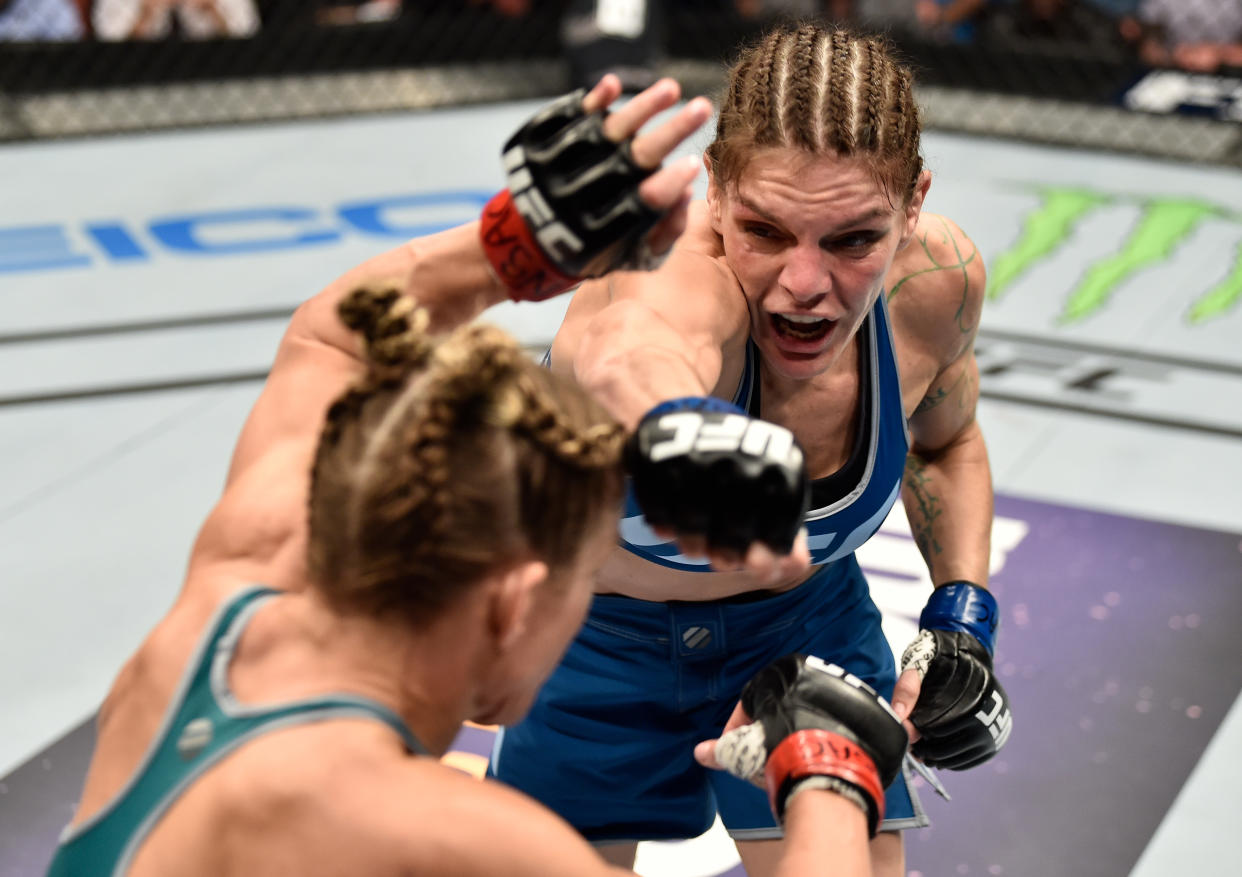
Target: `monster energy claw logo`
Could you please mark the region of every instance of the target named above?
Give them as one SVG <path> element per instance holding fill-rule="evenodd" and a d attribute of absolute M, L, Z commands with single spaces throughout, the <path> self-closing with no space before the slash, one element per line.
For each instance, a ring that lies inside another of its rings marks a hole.
<path fill-rule="evenodd" d="M 1085 219 L 1104 206 L 1122 203 L 1138 204 L 1140 218 L 1118 250 L 1092 263 L 1067 298 L 1058 320 L 1063 324 L 1078 323 L 1101 311 L 1127 279 L 1164 261 L 1208 219 L 1242 226 L 1242 213 L 1210 202 L 1190 198 L 1122 196 L 1073 187 L 1037 187 L 1042 203 L 1026 217 L 1017 243 L 991 262 L 987 298 L 997 301 L 1009 292 L 1013 284 L 1037 264 L 1064 246 Z M 1221 316 L 1242 300 L 1242 240 L 1233 254 L 1233 264 L 1217 284 L 1201 293 L 1186 312 L 1186 321 L 1197 325 Z"/>

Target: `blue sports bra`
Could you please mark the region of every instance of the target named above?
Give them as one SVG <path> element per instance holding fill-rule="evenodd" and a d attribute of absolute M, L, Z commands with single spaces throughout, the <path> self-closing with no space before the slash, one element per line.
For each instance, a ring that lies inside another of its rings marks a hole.
<path fill-rule="evenodd" d="M 805 519 L 812 564 L 829 564 L 851 554 L 875 533 L 898 497 L 910 444 L 885 294 L 881 295 L 858 331 L 861 381 L 859 429 L 848 462 L 836 473 L 812 482 L 812 502 Z M 674 543 L 665 542 L 648 527 L 632 494 L 627 495 L 620 531 L 620 545 L 632 553 L 665 567 L 694 572 L 711 572 L 707 559 L 681 555 Z M 752 341 L 747 344 L 742 379 L 732 401 L 754 418 L 760 416 L 759 354 Z"/>

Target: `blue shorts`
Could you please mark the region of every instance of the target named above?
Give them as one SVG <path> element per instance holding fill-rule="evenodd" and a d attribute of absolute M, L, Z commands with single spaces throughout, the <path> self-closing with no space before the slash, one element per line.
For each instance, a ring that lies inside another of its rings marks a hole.
<path fill-rule="evenodd" d="M 797 650 L 841 664 L 889 698 L 895 681 L 895 663 L 862 572 L 852 556 L 821 568 L 801 586 L 782 594 L 749 601 L 651 602 L 613 595 L 596 595 L 585 625 L 523 722 L 500 731 L 488 773 L 545 803 L 592 841 L 683 839 L 704 833 L 718 814 L 731 835 L 738 840 L 781 837 L 763 790 L 725 773 L 706 769 L 693 760 L 694 744 L 718 736 L 748 679 L 774 659 Z M 927 825 L 927 820 L 906 776 L 899 776 L 887 791 L 884 831 Z"/>

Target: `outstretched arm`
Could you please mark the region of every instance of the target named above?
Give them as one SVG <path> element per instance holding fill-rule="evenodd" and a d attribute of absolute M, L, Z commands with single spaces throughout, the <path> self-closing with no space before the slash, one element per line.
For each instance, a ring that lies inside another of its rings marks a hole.
<path fill-rule="evenodd" d="M 739 348 L 747 333 L 747 314 L 743 300 L 723 266 L 694 247 L 678 245 L 660 270 L 648 273 L 621 273 L 585 286 L 577 293 L 566 319 L 566 329 L 582 321 L 581 331 L 560 331 L 552 350 L 552 364 L 571 363 L 575 378 L 595 395 L 619 420 L 632 429 L 654 405 L 670 399 L 733 391 L 720 386 L 726 352 Z"/>
<path fill-rule="evenodd" d="M 395 846 L 405 847 L 405 871 L 422 875 L 481 874 L 516 877 L 635 877 L 632 871 L 608 865 L 597 850 L 563 820 L 532 799 L 498 783 L 482 782 L 467 776 L 442 777 L 436 800 L 445 803 L 428 816 L 425 804 L 412 808 L 401 804 L 411 799 L 410 789 L 428 789 L 428 775 L 425 765 L 417 777 L 395 772 L 387 811 Z M 777 870 L 778 877 L 871 877 L 869 862 L 867 816 L 857 803 L 827 789 L 807 789 L 790 800 L 785 819 L 786 836 Z M 425 841 L 430 832 L 439 840 L 432 850 Z M 409 832 L 409 824 L 423 824 L 423 832 Z"/>
<path fill-rule="evenodd" d="M 775 873 L 780 877 L 872 877 L 869 842 L 884 815 L 883 788 L 897 776 L 906 748 L 907 736 L 889 707 L 867 685 L 838 667 L 793 654 L 774 662 L 751 681 L 720 739 L 701 742 L 693 753 L 700 764 L 767 786 L 774 813 L 784 826 L 785 839 Z M 427 765 L 414 764 L 405 772 L 387 775 L 391 797 L 379 811 L 390 816 L 391 833 L 407 851 L 406 870 L 421 874 L 490 874 L 528 877 L 622 877 L 633 872 L 609 866 L 578 832 L 537 802 L 500 783 L 482 782 L 441 769 L 435 776 L 438 805 L 430 815 L 421 799 L 413 813 L 408 807 L 412 788 L 430 789 Z M 430 854 L 425 838 L 430 831 L 441 841 Z M 421 834 L 412 834 L 407 827 L 417 821 L 425 827 Z M 367 789 L 371 800 L 375 800 L 375 788 Z"/>
<path fill-rule="evenodd" d="M 327 407 L 363 369 L 354 340 L 335 313 L 341 298 L 359 286 L 383 286 L 403 290 L 429 312 L 431 331 L 451 329 L 516 294 L 516 286 L 498 280 L 497 246 L 510 240 L 502 234 L 493 235 L 490 251 L 482 240 L 490 218 L 405 243 L 353 269 L 297 309 L 279 348 L 266 385 L 244 427 L 232 459 L 224 496 L 203 527 L 191 559 L 191 571 L 205 564 L 232 564 L 237 575 L 291 588 L 302 579 L 308 473 Z M 654 168 L 710 116 L 710 105 L 701 98 L 689 102 L 667 120 L 648 131 L 637 133 L 651 118 L 679 100 L 679 87 L 671 80 L 662 80 L 604 119 L 603 134 L 616 144 L 629 140 L 634 162 L 641 168 Z M 662 215 L 645 239 L 656 253 L 667 249 L 684 228 L 686 203 L 697 165 L 681 160 L 648 174 L 635 189 L 643 204 Z M 620 95 L 620 81 L 609 75 L 585 97 L 581 106 L 587 113 L 607 107 Z M 521 291 L 529 298 L 529 285 Z"/>
<path fill-rule="evenodd" d="M 784 852 L 776 873 L 782 877 L 817 875 L 824 877 L 861 877 L 872 873 L 869 842 L 884 821 L 884 790 L 897 777 L 908 745 L 907 735 L 891 708 L 870 686 L 838 666 L 825 663 L 818 658 L 794 654 L 776 660 L 750 679 L 719 739 L 698 743 L 694 758 L 705 767 L 723 770 L 766 787 L 773 812 L 785 827 Z"/>
<path fill-rule="evenodd" d="M 336 309 L 341 298 L 362 285 L 385 285 L 402 289 L 430 313 L 430 332 L 446 331 L 471 320 L 491 306 L 509 300 L 515 292 L 498 279 L 481 241 L 479 220 L 430 236 L 412 240 L 351 270 L 298 309 L 283 340 L 267 386 L 251 414 L 232 460 L 230 482 L 280 436 L 316 437 L 325 407 L 361 369 L 356 341 L 338 319 Z M 691 101 L 672 118 L 648 132 L 635 136 L 644 123 L 677 101 L 680 89 L 673 80 L 662 80 L 607 117 L 603 132 L 617 143 L 632 138 L 633 157 L 640 166 L 655 167 L 707 118 L 711 107 L 702 99 Z M 651 175 L 637 189 L 646 205 L 670 212 L 652 232 L 651 248 L 665 251 L 684 227 L 687 189 L 697 169 L 679 161 Z M 606 77 L 582 102 L 587 112 L 608 106 L 619 94 L 620 86 L 615 77 Z"/>
<path fill-rule="evenodd" d="M 778 864 L 777 877 L 872 877 L 872 868 L 866 816 L 853 802 L 836 792 L 824 789 L 809 789 L 797 795 L 790 803 L 786 812 L 784 852 Z"/>
<path fill-rule="evenodd" d="M 715 570 L 746 570 L 762 588 L 802 574 L 810 560 L 800 529 L 806 501 L 804 458 L 789 430 L 751 418 L 729 402 L 741 380 L 750 314 L 736 279 L 721 257 L 719 241 L 702 203 L 691 207 L 688 229 L 660 270 L 647 273 L 620 272 L 601 282 L 584 286 L 576 295 L 552 347 L 552 367 L 567 370 L 635 434 L 630 463 L 635 499 L 658 538 L 677 542 L 683 556 L 707 557 Z M 763 489 L 770 479 L 788 487 L 777 495 Z"/>

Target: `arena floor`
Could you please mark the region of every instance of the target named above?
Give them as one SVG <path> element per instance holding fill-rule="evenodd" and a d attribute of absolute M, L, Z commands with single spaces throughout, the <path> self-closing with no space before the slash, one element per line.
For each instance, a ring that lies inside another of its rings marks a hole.
<path fill-rule="evenodd" d="M 979 415 L 989 442 L 998 498 L 993 581 L 1006 612 L 997 659 L 1014 704 L 1015 734 L 1000 757 L 974 772 L 942 775 L 953 802 L 922 792 L 934 826 L 908 837 L 911 876 L 1083 877 L 1235 874 L 1236 790 L 1241 784 L 1242 501 L 1242 173 L 931 133 L 924 147 L 935 178 L 927 209 L 955 218 L 980 246 L 993 279 L 979 344 L 984 396 Z M 69 818 L 90 745 L 90 718 L 118 667 L 174 597 L 196 527 L 217 496 L 233 440 L 256 395 L 289 311 L 341 271 L 406 237 L 472 217 L 500 181 L 498 146 L 533 105 L 509 104 L 421 114 L 0 147 L 0 570 L 0 705 L 0 877 L 41 874 L 60 826 Z M 905 644 L 929 584 L 902 521 L 894 517 L 861 553 L 894 643 Z M 715 830 L 696 842 L 643 845 L 638 867 L 643 875 L 741 875 L 731 845 Z M 488 315 L 534 347 L 549 339 L 564 305 L 501 306 Z M 478 764 L 492 732 L 471 728 L 458 741 L 460 764 Z"/>

